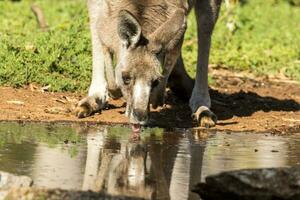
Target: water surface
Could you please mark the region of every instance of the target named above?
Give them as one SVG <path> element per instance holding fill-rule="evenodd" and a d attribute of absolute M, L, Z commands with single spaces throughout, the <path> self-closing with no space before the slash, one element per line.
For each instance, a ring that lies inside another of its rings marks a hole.
<path fill-rule="evenodd" d="M 128 128 L 119 126 L 113 127 L 92 127 L 41 125 L 34 124 L 0 123 L 0 170 L 20 175 L 26 175 L 33 178 L 35 186 L 50 188 L 56 188 L 86 190 L 103 191 L 115 195 L 124 195 L 160 199 L 193 199 L 197 197 L 190 191 L 196 183 L 203 181 L 206 176 L 224 171 L 249 168 L 277 167 L 300 165 L 300 136 L 296 134 L 292 136 L 276 136 L 268 134 L 242 133 L 234 133 L 228 134 L 224 133 L 196 134 L 189 130 L 180 129 L 169 131 L 157 128 L 144 130 L 139 140 L 133 135 Z"/>

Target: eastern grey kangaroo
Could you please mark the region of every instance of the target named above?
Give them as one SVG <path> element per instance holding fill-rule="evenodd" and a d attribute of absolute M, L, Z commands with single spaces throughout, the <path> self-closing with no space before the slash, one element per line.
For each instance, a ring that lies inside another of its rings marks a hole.
<path fill-rule="evenodd" d="M 119 98 L 123 96 L 127 104 L 126 113 L 130 122 L 135 125 L 136 129 L 147 123 L 150 106 L 155 107 L 163 105 L 165 89 L 168 83 L 172 91 L 179 96 L 190 98 L 189 103 L 194 118 L 200 126 L 211 127 L 215 125 L 217 120 L 215 114 L 210 111 L 211 103 L 208 87 L 208 66 L 212 32 L 218 16 L 222 0 L 104 0 L 88 0 L 90 23 L 93 51 L 93 74 L 88 96 L 79 102 L 76 109 L 76 116 L 81 117 L 87 117 L 104 108 L 108 100 L 109 96 L 113 98 Z M 195 8 L 198 30 L 198 60 L 196 77 L 195 82 L 190 78 L 185 70 L 181 54 L 181 49 L 185 31 L 187 27 L 187 17 L 192 8 Z M 116 65 L 114 70 L 113 58 L 116 58 Z"/>

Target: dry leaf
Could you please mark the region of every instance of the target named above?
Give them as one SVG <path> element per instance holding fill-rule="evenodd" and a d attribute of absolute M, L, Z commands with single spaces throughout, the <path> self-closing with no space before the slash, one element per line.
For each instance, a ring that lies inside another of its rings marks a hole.
<path fill-rule="evenodd" d="M 11 104 L 20 105 L 25 105 L 25 103 L 21 101 L 15 100 L 11 101 L 7 101 L 7 103 Z"/>

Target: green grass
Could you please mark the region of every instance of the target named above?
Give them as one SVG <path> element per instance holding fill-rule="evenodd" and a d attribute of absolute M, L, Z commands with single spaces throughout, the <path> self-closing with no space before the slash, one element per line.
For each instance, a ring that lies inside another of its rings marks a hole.
<path fill-rule="evenodd" d="M 16 2 L 5 0 L 0 1 L 0 85 L 6 85 L 18 87 L 31 83 L 36 83 L 42 85 L 51 85 L 52 91 L 85 91 L 89 86 L 91 74 L 91 46 L 86 5 L 85 0 L 39 0 L 35 1 L 23 0 Z M 300 82 L 300 8 L 289 3 L 298 0 L 252 0 L 242 5 L 237 5 L 230 9 L 223 8 L 213 36 L 213 42 L 211 56 L 211 63 L 234 70 L 245 70 L 260 74 L 274 74 L 281 73 Z M 186 40 L 183 50 L 186 66 L 190 74 L 194 77 L 197 57 L 196 34 L 196 25 L 193 14 L 189 19 L 189 28 L 186 35 Z M 34 16 L 29 7 L 34 1 L 43 8 L 47 20 L 50 27 L 49 31 L 43 32 L 38 29 Z M 232 29 L 226 27 L 231 23 Z"/>
<path fill-rule="evenodd" d="M 276 1 L 270 0 L 251 0 L 242 5 L 236 6 L 228 12 L 223 5 L 222 13 L 214 31 L 211 55 L 211 63 L 234 70 L 247 70 L 259 74 L 273 74 L 280 73 L 285 75 L 292 79 L 300 81 L 300 7 L 293 6 L 286 1 L 280 0 Z M 195 70 L 192 66 L 196 65 L 197 49 L 195 45 L 196 41 L 196 23 L 192 16 L 189 22 L 191 24 L 186 36 L 187 44 L 184 48 L 185 61 L 186 61 L 190 74 L 194 74 Z M 234 27 L 230 30 L 226 25 L 230 23 Z"/>
<path fill-rule="evenodd" d="M 67 91 L 85 90 L 88 86 L 88 82 L 90 82 L 91 66 L 91 50 L 90 37 L 88 29 L 88 23 L 87 12 L 84 0 L 69 0 L 65 1 L 55 0 L 36 1 L 43 9 L 50 27 L 50 31 L 46 32 L 41 32 L 37 27 L 36 21 L 34 16 L 30 9 L 31 1 L 23 1 L 14 3 L 7 1 L 0 1 L 0 77 L 0 85 L 6 85 L 21 86 L 32 82 L 47 85 L 51 84 L 52 90 L 56 91 L 60 90 Z"/>

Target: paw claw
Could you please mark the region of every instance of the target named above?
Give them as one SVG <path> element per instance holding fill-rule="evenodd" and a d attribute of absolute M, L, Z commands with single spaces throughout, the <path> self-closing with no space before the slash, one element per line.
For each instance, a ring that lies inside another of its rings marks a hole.
<path fill-rule="evenodd" d="M 163 106 L 165 102 L 165 91 L 166 87 L 165 80 L 161 80 L 160 82 L 159 80 L 159 85 L 154 88 L 153 89 L 151 93 L 150 102 L 152 104 L 152 108 L 155 109 L 160 106 Z"/>
<path fill-rule="evenodd" d="M 75 115 L 79 118 L 85 118 L 90 116 L 94 114 L 94 113 L 99 111 L 105 107 L 105 103 L 104 103 L 99 99 L 95 97 L 91 96 L 85 98 L 80 101 L 79 102 L 76 107 L 74 111 Z"/>
<path fill-rule="evenodd" d="M 197 121 L 199 126 L 201 127 L 210 128 L 215 126 L 217 122 L 217 118 L 216 115 L 207 108 L 205 107 L 201 107 L 193 114 L 193 118 Z"/>
<path fill-rule="evenodd" d="M 160 99 L 156 99 L 153 103 L 152 101 L 152 107 L 153 109 L 157 109 L 159 107 L 164 105 L 164 98 L 158 98 Z"/>
<path fill-rule="evenodd" d="M 77 106 L 75 109 L 75 115 L 79 118 L 85 118 L 92 115 L 92 110 L 87 107 L 83 106 Z"/>
<path fill-rule="evenodd" d="M 163 106 L 164 104 L 164 99 L 165 101 L 164 95 L 165 95 L 164 91 L 159 92 L 161 93 L 157 92 L 156 92 L 152 94 L 150 102 L 151 102 L 153 110 L 154 109 L 155 109 L 160 106 Z"/>
<path fill-rule="evenodd" d="M 210 128 L 215 126 L 216 124 L 216 122 L 211 118 L 213 117 L 207 116 L 203 116 L 200 120 L 199 124 L 201 127 Z"/>

